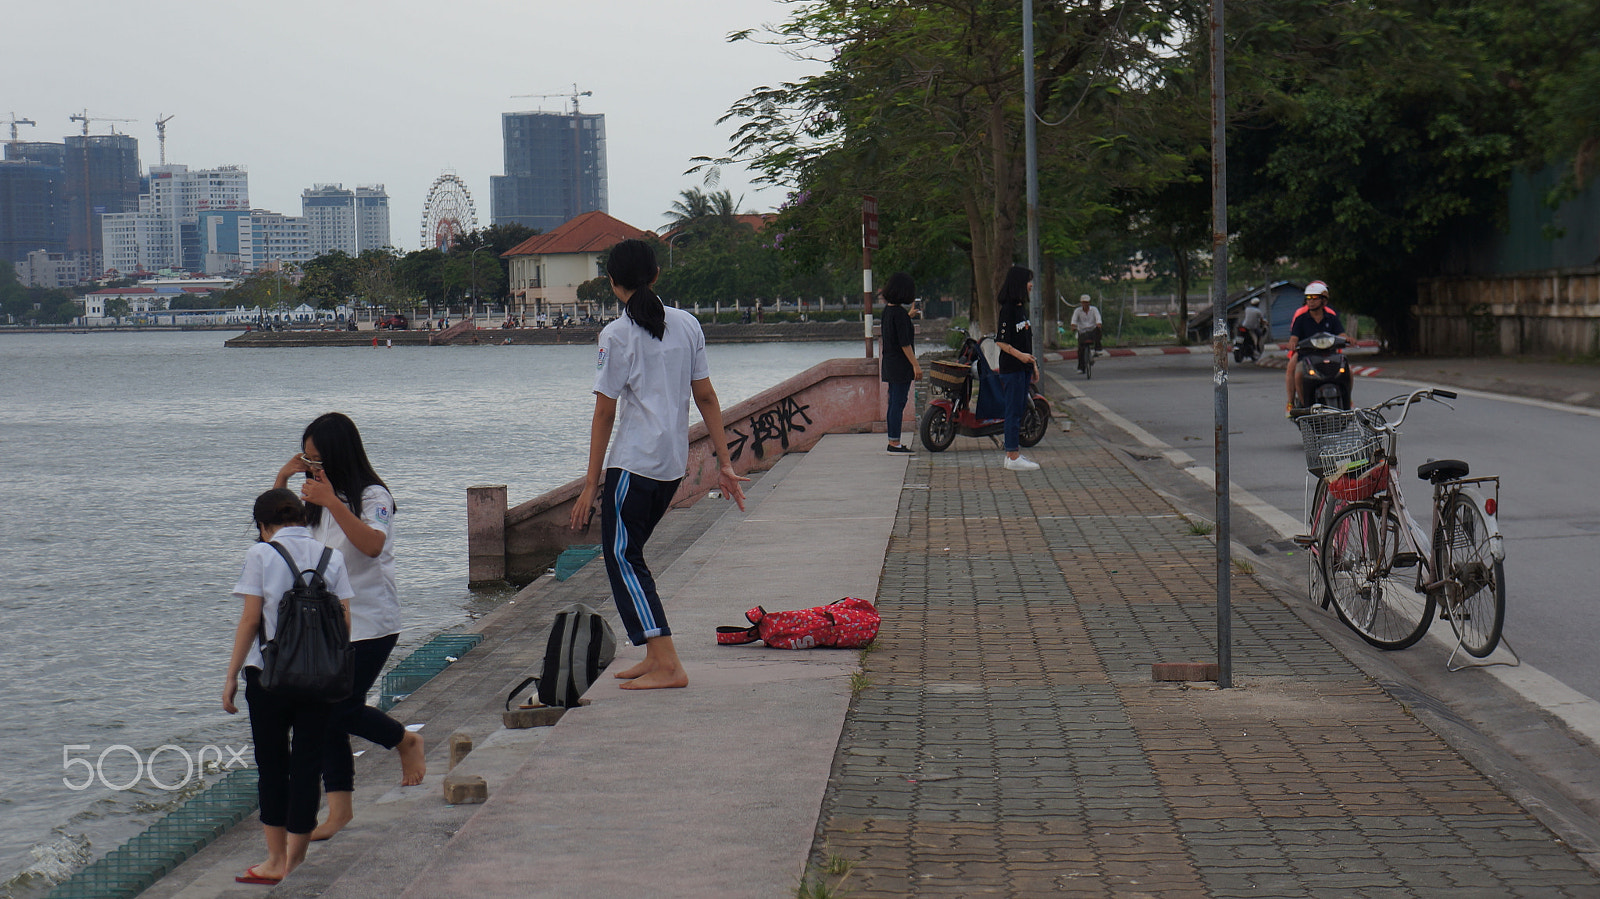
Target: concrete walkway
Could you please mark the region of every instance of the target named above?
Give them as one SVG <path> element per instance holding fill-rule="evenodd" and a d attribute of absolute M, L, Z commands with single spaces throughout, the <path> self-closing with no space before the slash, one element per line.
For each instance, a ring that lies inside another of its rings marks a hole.
<path fill-rule="evenodd" d="M 804 457 L 788 457 L 753 484 L 747 513 L 714 499 L 668 516 L 649 548 L 693 683 L 688 690 L 629 693 L 604 682 L 551 729 L 502 730 L 499 703 L 542 654 L 540 635 L 555 610 L 580 599 L 611 613 L 603 569 L 594 563 L 562 584 L 545 578 L 481 623 L 485 642 L 396 708 L 396 715 L 428 726 L 430 775 L 422 787 L 396 788 L 398 764 L 381 750 L 358 760 L 357 820 L 278 888 L 234 886 L 231 877 L 261 857 L 259 828 L 248 820 L 147 892 L 147 896 L 789 897 L 803 880 L 836 896 L 1423 897 L 1600 896 L 1596 870 L 1329 643 L 1297 610 L 1242 569 L 1232 572 L 1235 690 L 1151 682 L 1151 664 L 1214 659 L 1214 545 L 1112 453 L 1084 433 L 1054 430 L 1030 453 L 1041 472 L 1008 473 L 988 440 L 960 438 L 947 453 L 886 456 L 881 435 L 830 436 Z M 714 626 L 739 623 L 746 607 L 802 608 L 849 595 L 876 597 L 885 625 L 870 653 L 714 646 Z M 467 733 L 478 746 L 457 771 L 481 774 L 490 784 L 487 804 L 450 806 L 440 800 L 446 736 Z"/>

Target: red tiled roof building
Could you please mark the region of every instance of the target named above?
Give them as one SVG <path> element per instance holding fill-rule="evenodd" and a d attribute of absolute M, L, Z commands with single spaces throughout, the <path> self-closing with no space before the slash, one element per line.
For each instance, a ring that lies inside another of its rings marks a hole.
<path fill-rule="evenodd" d="M 519 315 L 540 314 L 565 305 L 577 305 L 577 286 L 603 274 L 599 267 L 600 255 L 624 239 L 650 237 L 650 233 L 627 224 L 603 212 L 592 211 L 577 216 L 551 232 L 533 236 L 502 254 L 509 264 L 510 305 L 522 307 Z"/>

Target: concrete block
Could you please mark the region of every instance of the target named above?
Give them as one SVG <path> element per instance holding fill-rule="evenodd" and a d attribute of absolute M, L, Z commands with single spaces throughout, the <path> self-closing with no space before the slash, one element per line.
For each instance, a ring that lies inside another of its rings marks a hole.
<path fill-rule="evenodd" d="M 479 804 L 486 802 L 488 790 L 486 781 L 482 776 L 447 774 L 443 780 L 443 789 L 445 802 L 454 805 Z"/>
<path fill-rule="evenodd" d="M 1220 666 L 1214 662 L 1197 662 L 1182 663 L 1156 663 L 1152 665 L 1152 677 L 1155 682 L 1217 681 L 1220 676 Z"/>
<path fill-rule="evenodd" d="M 504 712 L 502 716 L 503 727 L 513 729 L 553 726 L 568 709 L 562 707 L 540 706 L 532 709 L 520 709 Z M 580 706 L 589 705 L 589 700 L 584 699 L 579 702 Z"/>
<path fill-rule="evenodd" d="M 456 733 L 449 738 L 449 760 L 446 771 L 454 769 L 474 748 L 474 744 L 472 738 L 466 734 Z"/>

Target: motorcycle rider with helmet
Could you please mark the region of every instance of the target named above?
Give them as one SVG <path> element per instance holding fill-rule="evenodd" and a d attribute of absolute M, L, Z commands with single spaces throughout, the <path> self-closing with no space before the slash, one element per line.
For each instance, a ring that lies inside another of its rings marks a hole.
<path fill-rule="evenodd" d="M 1265 317 L 1260 307 L 1261 303 L 1259 296 L 1250 300 L 1240 322 L 1240 327 L 1249 332 L 1251 339 L 1255 341 L 1256 354 L 1258 354 L 1265 343 L 1267 332 Z"/>
<path fill-rule="evenodd" d="M 1306 304 L 1295 313 L 1291 324 L 1289 338 L 1289 364 L 1286 370 L 1286 387 L 1288 391 L 1288 401 L 1286 405 L 1286 417 L 1292 417 L 1296 398 L 1301 394 L 1303 376 L 1298 361 L 1296 348 L 1300 339 L 1310 337 L 1318 333 L 1344 334 L 1345 330 L 1337 313 L 1327 305 L 1328 286 L 1318 279 L 1305 287 Z"/>

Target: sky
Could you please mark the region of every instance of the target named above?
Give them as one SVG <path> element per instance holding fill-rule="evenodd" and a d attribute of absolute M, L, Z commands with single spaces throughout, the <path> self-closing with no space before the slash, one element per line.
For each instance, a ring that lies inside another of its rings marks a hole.
<path fill-rule="evenodd" d="M 526 110 L 567 111 L 575 84 L 583 112 L 606 115 L 610 214 L 639 228 L 658 230 L 683 189 L 729 190 L 742 211 L 771 211 L 785 199 L 781 187 L 756 188 L 744 167 L 726 167 L 715 186 L 686 173 L 694 156 L 725 156 L 737 122 L 716 123 L 729 107 L 756 87 L 794 80 L 821 69 L 772 45 L 726 41 L 728 33 L 786 21 L 793 9 L 785 0 L 454 0 L 444 3 L 409 0 L 267 0 L 260 2 L 177 0 L 54 0 L 10 5 L 5 15 L 8 38 L 0 55 L 0 116 L 32 119 L 37 127 L 19 126 L 19 139 L 55 141 L 82 131 L 72 114 L 135 119 L 130 122 L 91 122 L 91 134 L 122 133 L 138 138 L 142 173 L 160 161 L 155 119 L 168 115 L 166 159 L 194 169 L 244 165 L 253 207 L 299 216 L 301 191 L 320 183 L 383 184 L 390 198 L 391 242 L 401 250 L 418 249 L 427 190 L 442 173 L 457 174 L 472 194 L 480 228 L 491 224 L 490 176 L 504 174 L 500 113 Z M 513 99 L 527 94 L 560 94 L 548 99 Z"/>

